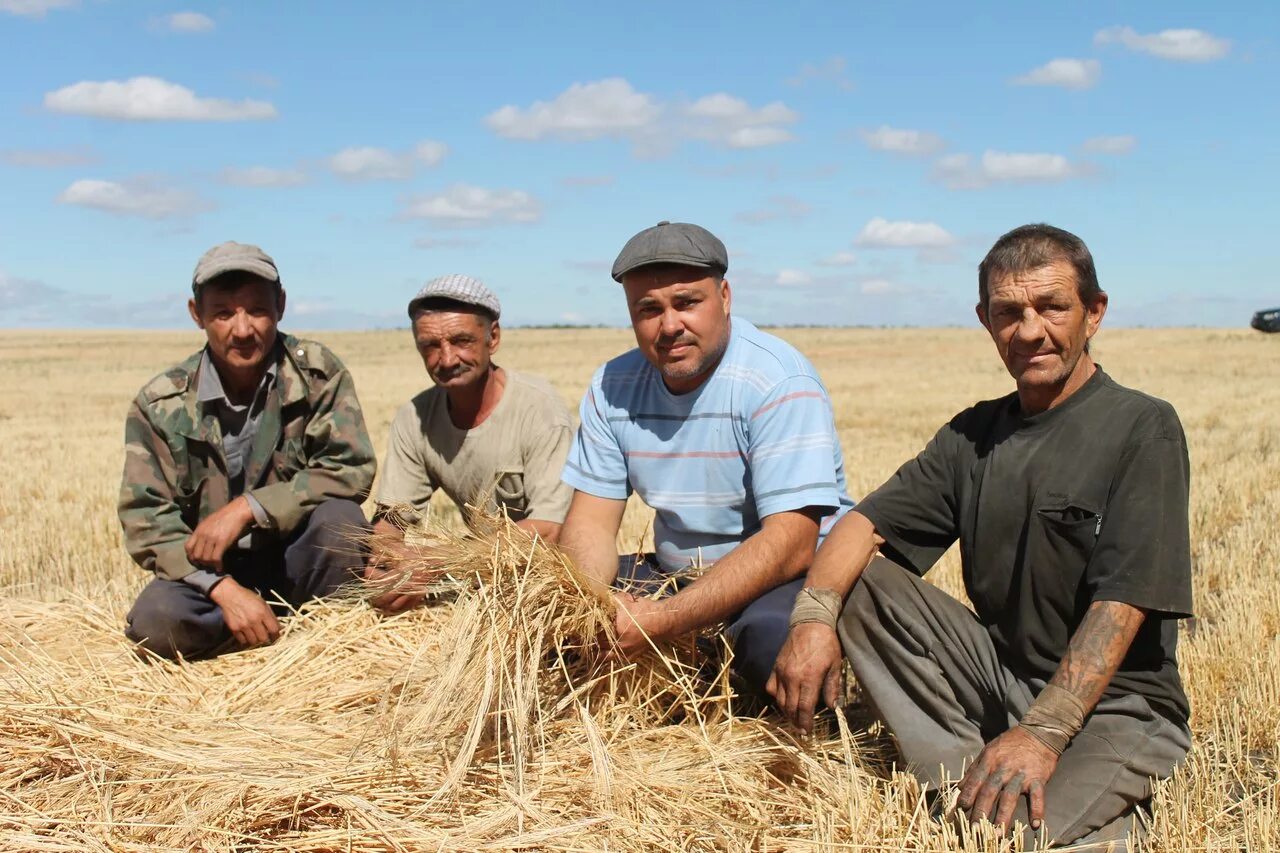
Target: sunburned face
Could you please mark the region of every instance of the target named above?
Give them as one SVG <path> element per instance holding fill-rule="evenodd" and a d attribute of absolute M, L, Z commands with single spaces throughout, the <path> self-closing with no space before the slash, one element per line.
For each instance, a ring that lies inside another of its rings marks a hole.
<path fill-rule="evenodd" d="M 431 312 L 418 315 L 413 327 L 416 346 L 426 368 L 434 383 L 446 389 L 457 389 L 483 382 L 490 370 L 492 355 L 498 348 L 501 333 L 498 324 L 479 314 L 467 312 Z"/>
<path fill-rule="evenodd" d="M 648 361 L 660 371 L 668 389 L 675 393 L 683 393 L 697 388 L 717 365 L 727 346 L 729 337 L 731 294 L 728 282 L 704 269 L 666 265 L 641 268 L 624 275 L 623 284 L 638 346 Z"/>
<path fill-rule="evenodd" d="M 988 330 L 1009 373 L 1016 380 L 1023 409 L 1031 413 L 1045 410 L 1065 400 L 1093 374 L 1094 366 L 1085 346 L 1096 332 L 1105 313 L 1107 298 L 1102 292 L 1092 305 L 1087 306 L 1080 300 L 1074 267 L 1063 259 L 1048 265 L 1021 273 L 1005 275 L 989 283 L 987 305 L 977 307 L 979 318 Z"/>
<path fill-rule="evenodd" d="M 211 357 L 226 382 L 249 381 L 266 369 L 266 361 L 275 345 L 278 324 L 284 313 L 285 297 L 283 290 L 277 292 L 275 283 L 247 275 L 235 286 L 223 287 L 207 284 L 201 289 L 200 298 L 189 300 L 189 311 L 194 321 L 206 334 Z"/>

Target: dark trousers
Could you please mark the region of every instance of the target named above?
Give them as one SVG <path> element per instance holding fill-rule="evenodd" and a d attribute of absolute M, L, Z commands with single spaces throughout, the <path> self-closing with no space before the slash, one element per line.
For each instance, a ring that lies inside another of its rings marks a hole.
<path fill-rule="evenodd" d="M 359 505 L 351 501 L 334 499 L 318 504 L 306 521 L 288 540 L 253 551 L 229 550 L 224 558 L 224 568 L 240 585 L 257 590 L 279 614 L 289 609 L 277 603 L 277 597 L 293 607 L 327 595 L 357 577 L 366 560 L 359 534 L 370 529 Z M 126 637 L 161 657 L 194 659 L 212 657 L 238 647 L 224 621 L 221 608 L 199 590 L 182 581 L 155 578 L 143 589 L 127 616 Z"/>
<path fill-rule="evenodd" d="M 1043 680 L 1018 678 L 1000 661 L 988 631 L 970 610 L 942 591 L 883 558 L 875 558 L 860 578 L 843 609 L 838 626 L 844 652 L 870 705 L 892 733 L 909 768 L 933 788 L 962 777 L 967 762 L 971 762 L 987 742 L 1017 724 L 1044 685 Z M 1189 731 L 1155 712 L 1144 697 L 1136 695 L 1103 698 L 1063 754 L 1045 790 L 1045 826 L 1053 842 L 1098 845 L 1115 841 L 1124 850 L 1135 805 L 1151 796 L 1151 777 L 1166 778 L 1190 748 Z M 1013 819 L 1028 825 L 1025 797 Z"/>
<path fill-rule="evenodd" d="M 728 621 L 726 632 L 734 653 L 732 666 L 750 703 L 763 703 L 768 699 L 764 686 L 772 672 L 774 664 L 789 631 L 789 620 L 797 596 L 805 581 L 802 577 L 773 589 L 756 599 Z M 687 583 L 662 571 L 652 554 L 633 555 L 619 557 L 619 573 L 615 586 L 637 588 L 637 592 L 651 592 L 669 583 L 672 593 Z"/>

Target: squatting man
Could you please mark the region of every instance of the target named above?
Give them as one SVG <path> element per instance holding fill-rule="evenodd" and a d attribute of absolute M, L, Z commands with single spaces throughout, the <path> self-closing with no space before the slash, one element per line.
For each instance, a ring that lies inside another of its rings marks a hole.
<path fill-rule="evenodd" d="M 371 564 L 364 575 L 371 581 L 384 580 L 392 587 L 373 600 L 374 605 L 388 612 L 398 612 L 423 602 L 422 587 L 431 580 L 433 571 L 419 567 L 416 577 L 397 570 L 396 557 L 402 554 L 405 529 L 420 520 L 437 488 L 464 509 L 464 520 L 473 520 L 467 505 L 491 514 L 501 513 L 530 534 L 556 543 L 573 492 L 559 477 L 573 436 L 569 411 L 551 384 L 541 377 L 502 368 L 492 361 L 501 344 L 500 301 L 483 282 L 464 275 L 446 275 L 429 281 L 407 304 L 415 345 L 433 385 L 400 407 L 392 422 L 378 490 L 374 526 L 385 566 Z M 415 546 L 409 565 L 423 565 L 424 549 Z"/>
<path fill-rule="evenodd" d="M 785 714 L 807 729 L 819 698 L 835 708 L 843 652 L 872 709 L 882 718 L 911 769 L 933 787 L 959 779 L 958 805 L 971 819 L 1026 826 L 1028 844 L 1039 829 L 1054 843 L 1125 843 L 1136 804 L 1151 796 L 1151 778 L 1166 778 L 1189 749 L 1188 706 L 1176 663 L 1177 619 L 1191 614 L 1188 512 L 1189 461 L 1182 427 L 1170 404 L 1113 382 L 1088 352 L 1108 305 L 1088 249 L 1077 236 L 1046 225 L 1030 225 L 1001 236 L 979 267 L 977 314 L 1016 385 L 1015 393 L 965 409 L 939 430 L 927 447 L 837 523 L 817 553 L 790 621 L 792 627 L 767 687 Z M 957 539 L 972 611 L 920 578 Z"/>
<path fill-rule="evenodd" d="M 127 617 L 126 636 L 157 655 L 193 659 L 272 642 L 279 636 L 278 613 L 327 594 L 356 577 L 365 560 L 351 533 L 368 527 L 359 504 L 368 496 L 375 472 L 375 458 L 351 376 L 341 362 L 321 344 L 279 332 L 287 300 L 275 261 L 257 246 L 229 242 L 213 247 L 200 258 L 193 275 L 189 314 L 206 336 L 205 348 L 146 383 L 133 402 L 126 420 L 124 469 L 118 509 L 126 548 L 137 563 L 157 575 L 142 591 Z"/>

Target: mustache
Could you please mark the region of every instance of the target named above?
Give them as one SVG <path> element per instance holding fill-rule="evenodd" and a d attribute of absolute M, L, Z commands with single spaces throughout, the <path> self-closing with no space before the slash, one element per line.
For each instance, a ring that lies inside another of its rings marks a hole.
<path fill-rule="evenodd" d="M 661 348 L 669 348 L 682 345 L 691 345 L 695 343 L 695 338 L 685 335 L 682 335 L 670 338 L 659 338 L 656 345 Z"/>

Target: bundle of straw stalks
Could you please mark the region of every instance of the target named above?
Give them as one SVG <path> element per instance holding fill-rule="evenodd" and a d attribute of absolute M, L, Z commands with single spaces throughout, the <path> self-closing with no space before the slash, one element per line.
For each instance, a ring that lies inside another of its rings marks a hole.
<path fill-rule="evenodd" d="M 378 584 L 308 607 L 289 619 L 278 644 L 196 664 L 143 659 L 123 639 L 117 619 L 86 600 L 51 604 L 6 599 L 2 615 L 3 726 L 0 730 L 0 822 L 5 850 L 186 850 L 781 850 L 850 845 L 876 848 L 953 849 L 961 841 L 945 826 L 928 824 L 921 805 L 911 785 L 892 784 L 860 748 L 841 719 L 825 738 L 804 742 L 769 719 L 736 716 L 725 671 L 706 676 L 680 648 L 657 649 L 626 663 L 593 652 L 614 631 L 614 600 L 585 579 L 562 554 L 505 522 L 492 521 L 483 534 L 432 534 L 419 565 L 407 565 L 395 583 L 413 583 L 424 566 L 446 567 L 462 586 L 455 599 L 386 619 L 365 602 L 386 589 Z M 906 827 L 897 817 L 905 808 L 919 817 Z"/>

